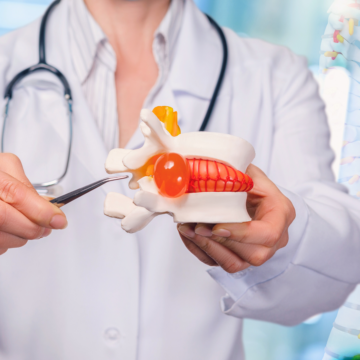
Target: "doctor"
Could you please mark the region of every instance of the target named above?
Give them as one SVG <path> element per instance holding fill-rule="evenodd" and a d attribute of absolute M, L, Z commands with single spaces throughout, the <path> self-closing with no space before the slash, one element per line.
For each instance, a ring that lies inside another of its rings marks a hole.
<path fill-rule="evenodd" d="M 182 360 L 187 359 L 227 360 L 244 358 L 241 339 L 242 318 L 246 317 L 293 325 L 314 314 L 339 307 L 360 279 L 360 211 L 358 202 L 347 195 L 343 187 L 335 183 L 330 167 L 333 155 L 329 147 L 329 132 L 322 102 L 315 82 L 307 69 L 306 62 L 286 49 L 251 39 L 241 39 L 228 29 L 224 29 L 229 46 L 229 65 L 208 130 L 241 136 L 254 145 L 257 153 L 255 165 L 248 170 L 257 185 L 249 197 L 249 209 L 255 220 L 252 224 L 207 226 L 186 224 L 179 228 L 184 246 L 171 219 L 157 218 L 143 231 L 135 235 L 123 232 L 118 221 L 103 216 L 104 194 L 111 191 L 132 195 L 126 184 L 112 183 L 72 203 L 62 212 L 39 197 L 31 187 L 31 183 L 47 176 L 59 167 L 58 153 L 52 150 L 54 144 L 66 150 L 66 139 L 62 137 L 63 105 L 60 100 L 64 91 L 58 80 L 47 73 L 37 72 L 16 87 L 11 107 L 12 117 L 4 140 L 21 155 L 25 171 L 15 155 L 2 154 L 0 158 L 0 252 L 25 245 L 27 239 L 49 237 L 5 253 L 0 259 L 0 358 L 5 360 L 94 359 Z M 66 75 L 73 93 L 74 139 L 69 170 L 61 185 L 66 192 L 105 177 L 104 164 L 108 151 L 118 145 L 133 148 L 141 146 L 142 136 L 138 128 L 138 115 L 141 108 L 169 105 L 179 110 L 182 132 L 198 131 L 214 89 L 222 58 L 221 44 L 216 31 L 191 0 L 102 0 L 63 0 L 50 15 L 46 37 L 47 61 Z M 38 61 L 39 20 L 0 39 L 0 87 L 3 91 L 15 75 Z M 35 147 L 38 154 L 30 162 L 27 156 Z M 54 161 L 44 161 L 50 152 Z M 47 126 L 36 127 L 43 120 Z M 186 247 L 202 261 L 191 255 Z"/>

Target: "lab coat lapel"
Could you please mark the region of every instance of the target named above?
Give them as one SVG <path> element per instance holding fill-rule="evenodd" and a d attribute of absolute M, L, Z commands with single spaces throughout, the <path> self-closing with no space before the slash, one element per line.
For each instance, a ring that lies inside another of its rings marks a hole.
<path fill-rule="evenodd" d="M 95 179 L 100 179 L 107 176 L 104 168 L 104 164 L 107 156 L 107 151 L 95 121 L 87 104 L 83 94 L 80 82 L 74 69 L 69 48 L 68 24 L 69 20 L 68 12 L 69 8 L 68 0 L 64 0 L 54 12 L 48 24 L 47 36 L 48 62 L 63 71 L 69 82 L 73 93 L 74 134 L 73 143 L 73 152 L 72 156 L 76 156 Z M 101 188 L 105 191 L 106 187 Z"/>
<path fill-rule="evenodd" d="M 170 79 L 173 89 L 179 91 L 185 91 L 201 98 L 211 98 L 217 79 L 217 75 L 220 69 L 222 57 L 222 50 L 219 37 L 207 18 L 196 6 L 192 0 L 185 1 L 183 24 L 178 37 L 171 67 Z"/>

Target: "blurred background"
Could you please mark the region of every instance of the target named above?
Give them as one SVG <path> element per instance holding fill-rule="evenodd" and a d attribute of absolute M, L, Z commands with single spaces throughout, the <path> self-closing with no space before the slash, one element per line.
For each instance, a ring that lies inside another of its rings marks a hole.
<path fill-rule="evenodd" d="M 327 12 L 332 0 L 255 0 L 195 0 L 200 9 L 214 17 L 221 25 L 229 27 L 241 35 L 260 38 L 275 43 L 287 46 L 297 53 L 307 57 L 310 65 L 318 65 L 320 38 L 324 31 L 327 21 Z M 0 36 L 35 19 L 43 13 L 46 7 L 51 1 L 47 0 L 0 0 Z"/>
<path fill-rule="evenodd" d="M 310 66 L 314 69 L 318 66 L 321 37 L 324 32 L 327 22 L 327 11 L 333 0 L 195 0 L 200 9 L 212 16 L 220 24 L 231 28 L 241 36 L 246 36 L 259 38 L 289 47 L 296 53 L 307 57 Z M 249 320 L 245 321 L 244 341 L 246 350 L 247 360 L 322 360 L 325 346 L 337 312 L 320 315 L 296 327 L 288 328 L 272 324 Z M 0 36 L 28 23 L 42 15 L 51 0 L 0 0 Z"/>

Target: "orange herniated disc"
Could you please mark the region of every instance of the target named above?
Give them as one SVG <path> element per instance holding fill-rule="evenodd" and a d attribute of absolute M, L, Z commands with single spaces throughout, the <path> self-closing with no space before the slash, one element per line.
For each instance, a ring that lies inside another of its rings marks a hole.
<path fill-rule="evenodd" d="M 157 160 L 154 167 L 154 180 L 156 184 L 160 194 L 165 197 L 174 198 L 179 197 L 187 192 L 190 181 L 190 170 L 189 165 L 186 159 L 182 156 L 178 154 L 174 153 L 167 153 L 160 156 Z"/>

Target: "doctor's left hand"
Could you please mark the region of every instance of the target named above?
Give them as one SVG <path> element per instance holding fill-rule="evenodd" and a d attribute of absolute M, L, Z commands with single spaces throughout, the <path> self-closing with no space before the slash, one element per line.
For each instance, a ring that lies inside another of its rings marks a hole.
<path fill-rule="evenodd" d="M 55 206 L 38 195 L 25 174 L 20 161 L 14 154 L 0 154 L 0 255 L 4 254 L 8 249 L 24 246 L 28 240 L 39 239 L 49 235 L 52 229 L 62 229 L 66 227 L 67 221 L 63 212 Z"/>
<path fill-rule="evenodd" d="M 211 266 L 220 266 L 229 273 L 235 273 L 252 266 L 260 266 L 270 259 L 279 249 L 285 247 L 288 241 L 288 229 L 295 218 L 295 209 L 291 202 L 261 170 L 254 165 L 250 165 L 247 170 L 247 174 L 254 180 L 254 187 L 248 194 L 247 209 L 253 221 L 239 224 L 219 224 L 215 225 L 201 224 L 178 224 L 179 233 L 186 247 L 201 261 Z"/>

